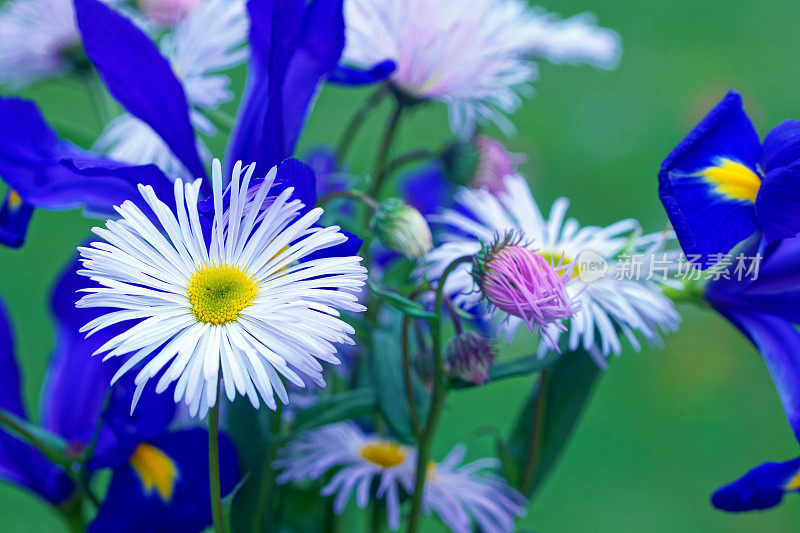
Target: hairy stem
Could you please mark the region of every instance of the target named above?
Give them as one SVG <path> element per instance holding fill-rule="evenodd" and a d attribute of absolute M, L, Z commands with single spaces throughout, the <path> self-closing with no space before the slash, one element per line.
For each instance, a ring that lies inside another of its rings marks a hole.
<path fill-rule="evenodd" d="M 354 114 L 348 123 L 337 146 L 337 159 L 340 163 L 344 161 L 355 138 L 369 114 L 380 102 L 390 89 L 387 84 L 383 84 L 370 96 Z"/>

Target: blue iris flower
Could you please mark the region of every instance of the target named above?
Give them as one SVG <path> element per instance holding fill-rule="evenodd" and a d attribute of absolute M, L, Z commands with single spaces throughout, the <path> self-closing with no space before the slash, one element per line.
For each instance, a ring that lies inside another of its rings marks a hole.
<path fill-rule="evenodd" d="M 735 273 L 735 264 L 728 269 L 726 276 L 707 284 L 705 297 L 712 307 L 733 323 L 759 350 L 772 377 L 791 428 L 800 443 L 800 332 L 794 327 L 800 323 L 800 238 L 783 240 L 768 246 L 763 239 L 753 238 L 744 245 L 742 256 L 757 261 L 760 253 L 761 258 L 757 276 L 741 276 Z M 712 497 L 712 504 L 721 510 L 736 512 L 770 508 L 780 503 L 786 492 L 800 490 L 800 457 L 781 463 L 765 463 L 755 468 L 736 481 L 717 490 Z"/>
<path fill-rule="evenodd" d="M 338 66 L 344 43 L 343 0 L 249 0 L 247 6 L 251 21 L 250 60 L 245 93 L 229 145 L 226 161 L 231 165 L 236 161 L 254 162 L 266 170 L 293 155 L 303 123 L 322 82 L 336 72 L 336 81 L 355 84 L 378 81 L 391 73 L 392 65 L 383 64 L 363 73 Z M 32 208 L 57 209 L 83 208 L 88 214 L 113 215 L 113 205 L 138 198 L 137 183 L 152 185 L 162 200 L 170 199 L 171 181 L 153 165 L 132 167 L 79 148 L 59 138 L 33 103 L 14 98 L 0 98 L 0 174 L 13 191 L 0 212 L 0 243 L 21 246 Z M 75 0 L 76 16 L 86 53 L 111 94 L 127 111 L 149 125 L 193 175 L 185 178 L 206 177 L 206 170 L 198 151 L 185 91 L 178 77 L 152 40 L 126 17 L 99 0 Z M 292 162 L 283 169 L 282 183 L 294 186 L 307 207 L 316 204 L 313 173 Z"/>
<path fill-rule="evenodd" d="M 208 490 L 207 430 L 203 428 L 171 429 L 177 413 L 171 394 L 144 393 L 134 414 L 130 414 L 130 394 L 134 388 L 133 379 L 123 379 L 111 389 L 108 384 L 119 365 L 92 357 L 93 351 L 115 334 L 105 330 L 87 339 L 78 331 L 81 325 L 99 314 L 96 310 L 75 309 L 76 290 L 83 286 L 76 260 L 60 278 L 52 295 L 51 304 L 57 327 L 57 340 L 42 393 L 40 420 L 43 428 L 60 437 L 68 444 L 67 453 L 79 457 L 96 442 L 88 465 L 91 471 L 108 467 L 113 473 L 106 497 L 90 527 L 92 531 L 200 531 L 211 524 L 210 501 Z M 33 447 L 0 430 L 0 479 L 25 487 L 55 505 L 67 503 L 76 491 L 68 476 Z M 5 311 L 0 306 L 0 407 L 21 418 L 27 418 L 22 404 L 19 373 L 14 356 L 11 330 Z M 220 444 L 222 494 L 230 493 L 238 481 L 236 452 L 230 440 L 223 433 Z"/>
<path fill-rule="evenodd" d="M 659 194 L 687 258 L 702 268 L 715 264 L 737 244 L 759 230 L 768 243 L 796 236 L 800 231 L 800 121 L 785 121 L 772 130 L 761 142 L 750 120 L 743 109 L 741 95 L 732 89 L 717 105 L 664 160 L 659 176 Z"/>

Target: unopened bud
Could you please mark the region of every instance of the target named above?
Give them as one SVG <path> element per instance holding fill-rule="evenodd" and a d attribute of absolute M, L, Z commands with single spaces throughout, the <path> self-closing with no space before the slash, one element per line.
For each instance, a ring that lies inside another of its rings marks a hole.
<path fill-rule="evenodd" d="M 158 24 L 165 26 L 171 26 L 181 21 L 189 15 L 194 9 L 200 5 L 201 0 L 139 0 L 139 5 L 142 12 L 149 18 Z"/>
<path fill-rule="evenodd" d="M 383 245 L 392 250 L 400 253 L 411 259 L 416 259 L 425 255 L 432 247 L 432 237 L 429 225 L 419 211 L 399 199 L 393 198 L 382 202 L 372 218 L 371 229 Z"/>
<path fill-rule="evenodd" d="M 501 142 L 488 136 L 479 135 L 469 142 L 457 141 L 448 146 L 442 155 L 443 166 L 445 175 L 456 184 L 478 189 L 485 189 L 494 194 L 498 194 L 504 191 L 504 180 L 507 176 L 516 174 L 516 166 L 519 162 L 519 157 L 509 153 Z"/>
<path fill-rule="evenodd" d="M 475 384 L 482 384 L 489 380 L 488 371 L 496 356 L 493 345 L 487 338 L 475 331 L 465 331 L 451 339 L 447 345 L 446 358 L 444 363 L 445 369 L 450 375 Z"/>
<path fill-rule="evenodd" d="M 473 275 L 487 301 L 495 307 L 508 314 L 521 318 L 532 332 L 573 316 L 577 307 L 568 294 L 567 287 L 572 282 L 574 269 L 573 265 L 551 264 L 546 258 L 525 246 L 521 245 L 510 235 L 483 249 L 473 258 Z"/>

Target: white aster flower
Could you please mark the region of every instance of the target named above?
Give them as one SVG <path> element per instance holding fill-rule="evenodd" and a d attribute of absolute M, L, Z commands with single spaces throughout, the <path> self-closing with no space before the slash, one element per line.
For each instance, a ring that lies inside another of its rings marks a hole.
<path fill-rule="evenodd" d="M 367 275 L 359 257 L 318 258 L 299 263 L 309 254 L 343 243 L 346 239 L 337 227 L 315 228 L 323 210 L 316 208 L 303 215 L 301 202 L 290 199 L 294 189 L 288 188 L 274 198 L 268 196 L 277 172 L 274 167 L 260 185 L 250 187 L 255 164 L 243 170 L 240 162 L 235 165 L 228 190 L 223 192 L 221 164 L 215 159 L 212 166 L 214 217 L 204 227 L 198 211 L 200 180 L 186 184 L 176 179 L 174 189 L 176 212 L 156 197 L 152 187 L 139 186 L 143 197 L 158 219 L 158 227 L 130 200 L 116 209 L 122 218 L 93 231 L 104 240 L 80 249 L 84 269 L 80 273 L 98 283 L 76 306 L 117 309 L 100 316 L 81 329 L 89 335 L 115 324 L 136 321 L 129 329 L 105 343 L 96 353 L 106 353 L 105 359 L 121 356 L 127 358 L 113 380 L 139 366 L 133 406 L 149 380 L 157 378 L 156 392 L 162 393 L 175 381 L 174 399 L 187 405 L 193 417 L 199 412 L 201 417 L 215 404 L 220 377 L 227 397 L 233 401 L 237 393 L 247 396 L 255 408 L 261 399 L 275 410 L 275 393 L 285 405 L 289 400 L 280 376 L 303 387 L 302 373 L 324 387 L 321 361 L 338 365 L 334 343 L 352 344 L 353 328 L 340 319 L 338 309 L 359 312 L 365 308 L 356 302 Z"/>
<path fill-rule="evenodd" d="M 667 331 L 676 329 L 680 319 L 671 300 L 665 296 L 656 282 L 647 280 L 646 268 L 640 276 L 617 275 L 622 264 L 619 260 L 620 254 L 641 255 L 643 263 L 659 249 L 665 238 L 659 234 L 638 236 L 639 226 L 635 220 L 625 219 L 606 227 L 582 226 L 574 219 L 564 217 L 570 201 L 562 197 L 554 202 L 548 219 L 543 217 L 525 180 L 518 175 L 506 177 L 504 184 L 505 191 L 497 197 L 485 190 L 459 189 L 455 198 L 462 211 L 445 210 L 434 219 L 452 229 L 442 236 L 443 243 L 426 256 L 429 279 L 437 280 L 448 264 L 459 257 L 477 253 L 483 245 L 511 232 L 522 238 L 529 248 L 547 259 L 552 264 L 576 262 L 574 279 L 567 285 L 567 291 L 578 307 L 574 316 L 568 320 L 568 348 L 573 351 L 582 346 L 603 366 L 609 353 L 621 353 L 620 331 L 636 350 L 641 349 L 635 333 L 639 333 L 652 342 L 659 341 L 659 330 Z M 453 296 L 456 304 L 469 308 L 478 304 L 482 296 L 476 289 L 469 263 L 457 268 L 446 280 L 445 292 Z M 598 261 L 609 267 L 605 272 L 580 272 L 580 262 L 587 259 Z M 510 315 L 501 327 L 511 338 L 522 320 Z M 555 323 L 543 330 L 543 336 L 557 342 L 563 332 Z M 550 342 L 539 342 L 539 353 L 542 357 L 552 347 Z"/>
<path fill-rule="evenodd" d="M 526 84 L 536 78 L 538 68 L 530 59 L 540 56 L 558 63 L 588 62 L 602 68 L 612 68 L 620 55 L 619 37 L 614 31 L 597 27 L 592 15 L 584 14 L 564 20 L 519 0 L 345 0 L 345 11 L 347 38 L 343 61 L 357 66 L 368 67 L 389 58 L 398 65 L 390 80 L 400 90 L 416 98 L 440 100 L 449 105 L 451 126 L 455 132 L 466 135 L 472 132 L 475 124 L 492 120 L 509 133 L 514 128 L 503 115 L 512 113 L 520 104 L 519 93 L 525 91 Z"/>
<path fill-rule="evenodd" d="M 423 498 L 423 510 L 427 516 L 433 511 L 455 533 L 470 533 L 474 531 L 473 522 L 477 525 L 477 529 L 484 533 L 505 533 L 513 531 L 516 518 L 525 514 L 527 502 L 523 496 L 506 484 L 504 480 L 490 472 L 499 468 L 499 461 L 495 459 L 483 459 L 461 466 L 467 449 L 462 445 L 457 445 L 441 463 L 429 463 Z M 413 492 L 414 480 L 412 476 L 405 476 L 404 485 L 409 492 Z"/>
<path fill-rule="evenodd" d="M 402 476 L 413 475 L 414 459 L 411 449 L 399 443 L 371 434 L 366 434 L 353 422 L 343 422 L 326 426 L 306 433 L 299 439 L 289 444 L 273 466 L 284 470 L 277 478 L 279 483 L 304 480 L 315 480 L 334 469 L 338 470 L 321 490 L 322 495 L 327 496 L 335 494 L 334 509 L 338 515 L 343 512 L 354 491 L 358 507 L 363 509 L 369 504 L 371 488 L 377 480 L 376 498 L 385 500 L 388 524 L 393 531 L 400 527 L 400 508 L 399 491 Z"/>
<path fill-rule="evenodd" d="M 160 51 L 170 62 L 183 85 L 190 108 L 192 123 L 199 131 L 208 136 L 215 136 L 216 129 L 212 122 L 203 114 L 203 110 L 215 109 L 233 98 L 229 85 L 229 77 L 220 73 L 244 62 L 247 57 L 246 42 L 249 26 L 244 0 L 205 0 L 177 25 L 172 32 L 164 36 L 160 43 Z M 110 123 L 96 143 L 94 148 L 117 160 L 135 164 L 155 164 L 173 178 L 186 174 L 186 169 L 163 141 L 147 124 L 129 114 L 123 114 Z M 208 151 L 202 141 L 198 140 L 198 148 L 202 157 L 208 155 Z"/>
<path fill-rule="evenodd" d="M 72 0 L 9 0 L 0 9 L 0 83 L 14 87 L 20 87 L 42 78 L 65 74 L 71 66 L 69 54 L 80 46 L 80 35 L 76 24 L 74 8 Z M 115 2 L 106 0 L 108 4 Z"/>

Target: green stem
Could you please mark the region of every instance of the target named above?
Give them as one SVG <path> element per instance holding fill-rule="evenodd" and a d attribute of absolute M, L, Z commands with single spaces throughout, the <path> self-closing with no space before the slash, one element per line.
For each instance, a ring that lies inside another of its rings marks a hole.
<path fill-rule="evenodd" d="M 348 198 L 356 200 L 360 202 L 372 211 L 376 210 L 380 207 L 378 202 L 373 198 L 358 190 L 346 190 L 344 191 L 338 191 L 332 192 L 327 195 L 318 202 L 318 207 L 324 207 L 329 203 L 334 200 L 342 198 Z"/>
<path fill-rule="evenodd" d="M 355 113 L 347 125 L 337 146 L 337 159 L 340 163 L 344 161 L 355 138 L 369 114 L 380 102 L 390 89 L 387 84 L 383 84 L 369 97 Z"/>
<path fill-rule="evenodd" d="M 372 502 L 371 509 L 371 515 L 367 531 L 369 533 L 380 533 L 383 529 L 383 525 L 385 521 L 384 516 L 382 503 L 376 500 Z"/>
<path fill-rule="evenodd" d="M 32 432 L 26 427 L 20 423 L 16 416 L 0 407 L 0 425 L 8 429 L 17 436 L 40 451 L 49 460 L 65 469 L 69 475 L 70 472 L 70 461 L 59 450 L 55 449 Z"/>
<path fill-rule="evenodd" d="M 214 406 L 210 409 L 208 422 L 209 428 L 209 483 L 211 504 L 214 530 L 217 533 L 224 533 L 225 531 L 222 501 L 220 479 L 219 452 L 219 387 L 217 393 L 217 400 Z"/>
<path fill-rule="evenodd" d="M 428 159 L 432 159 L 440 156 L 437 153 L 426 150 L 415 150 L 400 155 L 394 158 L 388 163 L 386 173 L 390 175 L 404 166 L 416 162 Z"/>
<path fill-rule="evenodd" d="M 216 127 L 230 134 L 233 130 L 235 126 L 236 120 L 233 116 L 220 109 L 204 109 L 203 112 L 212 122 Z"/>
<path fill-rule="evenodd" d="M 394 142 L 405 106 L 402 100 L 396 98 L 394 107 L 384 132 L 376 159 L 373 172 L 373 180 L 369 189 L 369 196 L 378 198 L 380 192 L 388 175 L 389 165 L 387 164 L 391 149 Z"/>
<path fill-rule="evenodd" d="M 548 379 L 549 375 L 548 370 L 543 370 L 540 375 L 535 408 L 535 415 L 532 421 L 531 438 L 527 452 L 525 468 L 520 486 L 523 494 L 528 494 L 533 482 L 539 462 L 539 458 L 541 454 L 542 430 L 544 419 L 544 414 L 548 384 Z"/>
<path fill-rule="evenodd" d="M 401 351 L 403 363 L 403 375 L 404 387 L 415 437 L 419 441 L 421 438 L 421 424 L 413 392 L 413 387 L 411 379 L 411 364 L 409 350 L 409 329 L 412 318 L 408 315 L 404 315 L 401 330 Z"/>
<path fill-rule="evenodd" d="M 253 528 L 253 533 L 263 533 L 266 523 L 272 524 L 274 507 L 272 502 L 275 483 L 274 470 L 272 466 L 277 453 L 281 426 L 281 405 L 279 402 L 277 408 L 271 419 L 271 426 L 270 437 L 265 455 L 265 459 L 262 469 L 261 485 L 258 500 L 259 504 L 256 509 L 256 515 Z"/>
<path fill-rule="evenodd" d="M 62 517 L 67 526 L 68 531 L 71 533 L 84 533 L 86 530 L 86 524 L 82 509 L 82 500 L 80 496 L 76 496 L 63 505 L 58 507 Z"/>
<path fill-rule="evenodd" d="M 463 256 L 450 263 L 444 271 L 438 282 L 434 311 L 435 316 L 432 320 L 434 379 L 434 385 L 429 413 L 418 447 L 414 490 L 412 498 L 412 505 L 409 520 L 408 533 L 416 533 L 419 528 L 422 512 L 422 498 L 427 475 L 427 466 L 430 459 L 433 440 L 444 403 L 447 392 L 447 382 L 442 363 L 442 311 L 444 296 L 444 286 L 449 275 L 461 264 L 472 260 L 472 256 Z"/>

